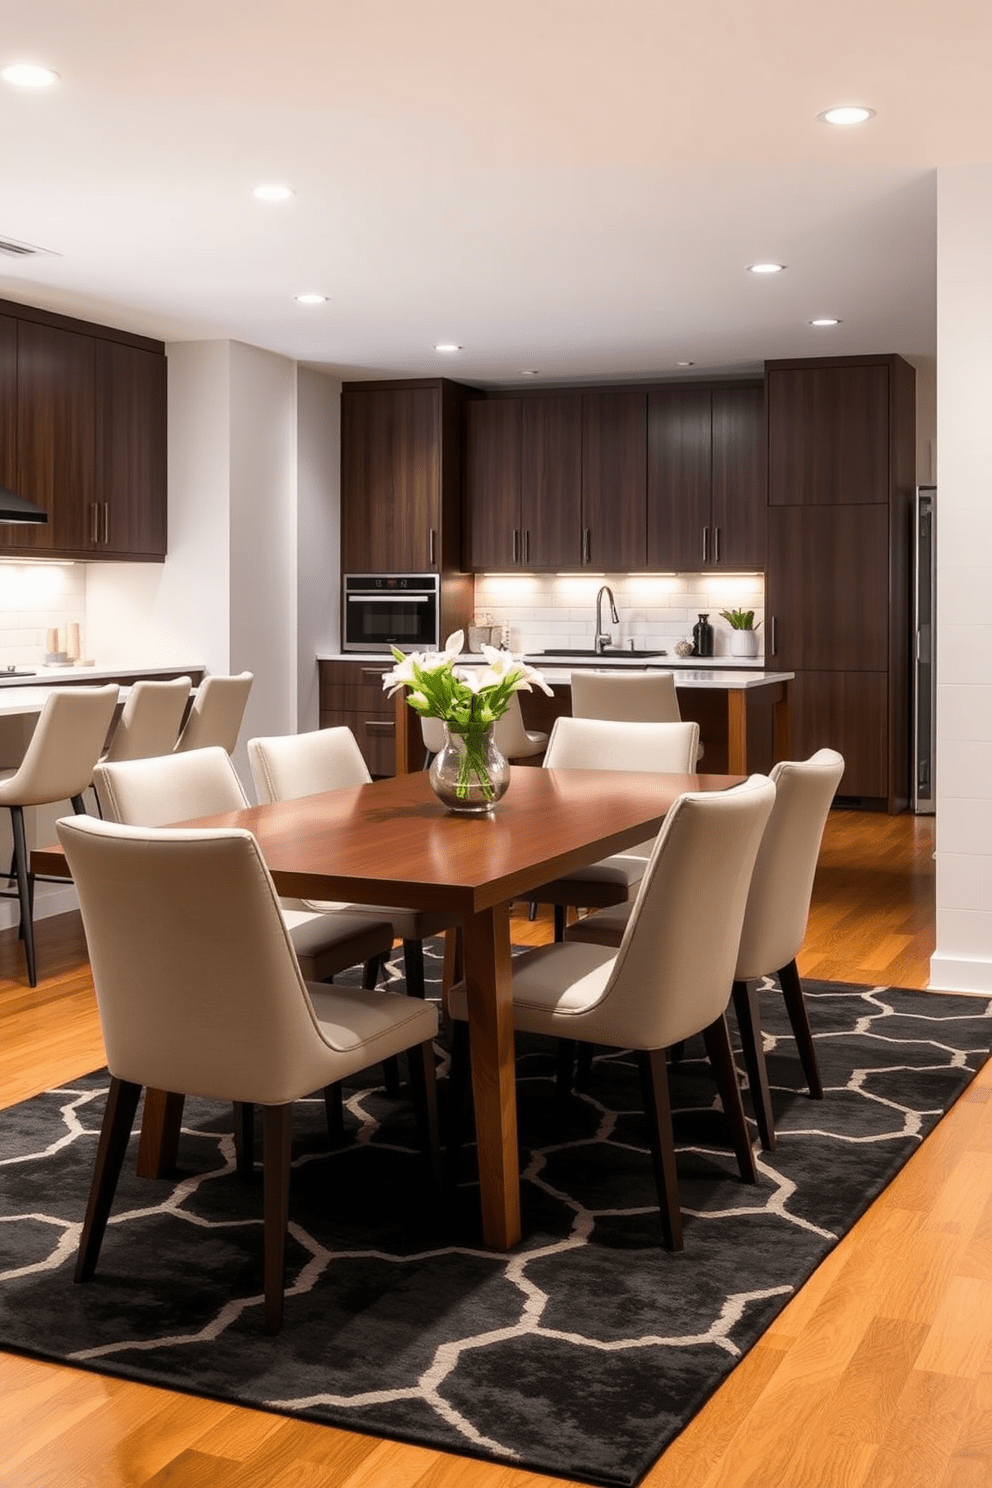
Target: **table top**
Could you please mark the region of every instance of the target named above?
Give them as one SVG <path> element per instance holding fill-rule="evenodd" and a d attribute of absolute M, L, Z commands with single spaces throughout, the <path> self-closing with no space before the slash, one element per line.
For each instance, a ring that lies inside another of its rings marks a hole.
<path fill-rule="evenodd" d="M 513 766 L 509 789 L 491 816 L 471 817 L 449 813 L 432 794 L 426 771 L 198 820 L 198 825 L 240 825 L 254 832 L 281 894 L 451 910 L 463 914 L 475 913 L 521 895 L 527 888 L 589 863 L 591 842 L 598 858 L 623 849 L 658 831 L 673 801 L 684 791 L 727 789 L 745 777 L 612 771 L 559 770 Z"/>

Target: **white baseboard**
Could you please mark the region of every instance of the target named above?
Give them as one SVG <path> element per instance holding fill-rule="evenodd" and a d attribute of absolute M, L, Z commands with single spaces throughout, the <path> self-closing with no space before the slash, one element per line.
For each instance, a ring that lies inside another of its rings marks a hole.
<path fill-rule="evenodd" d="M 78 900 L 74 887 L 69 884 L 37 884 L 35 891 L 34 916 L 35 921 L 41 920 L 78 909 Z M 0 899 L 0 929 L 16 926 L 19 921 L 19 902 L 15 899 Z"/>
<path fill-rule="evenodd" d="M 930 963 L 930 990 L 992 996 L 992 960 L 960 959 L 934 954 Z"/>

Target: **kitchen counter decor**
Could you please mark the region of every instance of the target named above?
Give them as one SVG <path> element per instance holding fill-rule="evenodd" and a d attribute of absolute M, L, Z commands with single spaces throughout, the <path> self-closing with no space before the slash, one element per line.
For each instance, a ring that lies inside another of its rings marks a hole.
<path fill-rule="evenodd" d="M 758 648 L 757 627 L 754 623 L 754 610 L 733 609 L 720 611 L 721 617 L 728 621 L 731 628 L 730 644 L 732 655 L 751 657 L 757 656 Z"/>
<path fill-rule="evenodd" d="M 444 726 L 444 743 L 431 762 L 428 779 L 436 796 L 450 811 L 473 815 L 490 814 L 510 783 L 510 765 L 495 743 L 494 724 L 505 713 L 514 693 L 537 686 L 550 696 L 551 692 L 541 673 L 507 652 L 483 645 L 484 667 L 456 666 L 464 644 L 464 631 L 458 630 L 446 640 L 444 651 L 405 653 L 392 647 L 395 667 L 383 676 L 383 688 L 390 697 L 404 687 L 408 688 L 407 703 L 423 718 L 437 718 Z"/>

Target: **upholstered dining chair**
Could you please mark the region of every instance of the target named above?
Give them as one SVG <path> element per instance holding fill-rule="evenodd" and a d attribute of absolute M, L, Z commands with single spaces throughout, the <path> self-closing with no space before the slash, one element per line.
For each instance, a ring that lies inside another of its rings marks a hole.
<path fill-rule="evenodd" d="M 111 1080 L 76 1266 L 76 1281 L 89 1281 L 95 1271 L 139 1097 L 144 1086 L 263 1107 L 264 1317 L 266 1332 L 277 1332 L 283 1321 L 285 1239 L 288 1219 L 292 1105 L 298 1098 L 407 1050 L 425 1153 L 437 1174 L 437 1138 L 432 1040 L 438 1025 L 434 1006 L 389 993 L 305 985 L 268 871 L 252 834 L 240 829 L 199 830 L 134 828 L 89 818 L 66 818 L 58 823 L 59 837 L 78 891 Z"/>
<path fill-rule="evenodd" d="M 758 1131 L 765 1150 L 775 1149 L 775 1130 L 764 1053 L 757 994 L 758 982 L 766 977 L 778 978 L 810 1094 L 814 1099 L 824 1096 L 796 958 L 805 936 L 816 867 L 826 819 L 844 770 L 844 758 L 834 750 L 822 749 L 804 762 L 778 762 L 769 773 L 777 791 L 774 806 L 760 846 L 748 896 L 734 976 L 733 997 Z M 566 932 L 566 940 L 617 947 L 625 935 L 630 907 L 619 904 L 576 921 Z"/>
<path fill-rule="evenodd" d="M 511 971 L 515 1028 L 568 1041 L 592 1042 L 633 1049 L 638 1056 L 665 1242 L 673 1249 L 683 1248 L 665 1050 L 695 1034 L 702 1033 L 717 1080 L 742 1178 L 754 1182 L 756 1174 L 725 1018 L 730 997 L 750 879 L 776 789 L 766 776 L 756 776 L 726 792 L 682 794 L 674 803 L 655 842 L 618 949 L 572 941 L 540 947 L 515 959 Z M 458 1037 L 452 1065 L 452 1108 L 456 1114 L 464 1103 L 467 1001 L 464 982 L 449 992 L 449 1009 Z"/>
<path fill-rule="evenodd" d="M 681 715 L 674 674 L 666 671 L 589 670 L 573 672 L 571 676 L 572 716 L 633 722 L 681 722 Z M 697 744 L 696 762 L 703 758 L 704 746 Z"/>
<path fill-rule="evenodd" d="M 591 769 L 688 773 L 694 772 L 699 725 L 694 722 L 623 722 L 562 716 L 555 720 L 543 763 L 545 769 Z M 554 910 L 555 941 L 563 940 L 568 906 L 595 908 L 629 901 L 636 891 L 654 844 L 652 839 L 527 892 L 530 902 L 553 904 Z"/>
<path fill-rule="evenodd" d="M 138 680 L 131 687 L 120 716 L 102 759 L 109 762 L 145 758 L 168 754 L 175 748 L 192 685 L 190 677 L 185 676 L 171 680 Z"/>
<path fill-rule="evenodd" d="M 231 755 L 235 750 L 253 680 L 253 673 L 247 671 L 231 676 L 207 675 L 198 687 L 188 716 L 175 748 L 178 753 L 213 746 L 221 746 Z"/>
<path fill-rule="evenodd" d="M 19 898 L 20 934 L 24 944 L 30 986 L 37 986 L 36 954 L 33 921 L 34 882 L 61 881 L 30 873 L 24 818 L 24 808 L 70 801 L 77 814 L 86 812 L 83 796 L 91 782 L 93 770 L 106 741 L 120 695 L 116 683 L 100 687 L 76 686 L 50 690 L 19 767 L 0 776 L 0 806 L 10 809 L 13 849 L 10 872 L 0 876 L 16 884 L 16 889 L 0 891 L 0 897 Z"/>
<path fill-rule="evenodd" d="M 259 802 L 263 804 L 281 800 L 288 800 L 350 786 L 367 784 L 372 780 L 353 733 L 345 725 L 301 734 L 250 739 L 248 743 L 249 761 Z M 423 939 L 457 928 L 458 919 L 449 913 L 387 906 L 374 906 L 303 901 L 308 908 L 390 920 L 396 937 L 402 940 L 407 991 L 420 999 L 425 995 Z"/>

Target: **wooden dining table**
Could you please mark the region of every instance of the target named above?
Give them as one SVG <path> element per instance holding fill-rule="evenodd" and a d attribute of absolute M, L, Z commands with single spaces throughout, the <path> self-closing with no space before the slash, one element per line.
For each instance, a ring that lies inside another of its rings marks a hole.
<path fill-rule="evenodd" d="M 509 789 L 490 815 L 474 817 L 450 813 L 434 798 L 425 771 L 383 779 L 364 785 L 197 819 L 183 825 L 244 827 L 253 832 L 279 892 L 285 896 L 449 911 L 461 919 L 463 975 L 466 986 L 484 1245 L 494 1250 L 508 1250 L 521 1234 L 511 976 L 510 903 L 549 880 L 639 842 L 658 830 L 676 797 L 686 791 L 719 791 L 739 783 L 744 777 L 513 767 Z M 37 872 L 66 872 L 59 849 L 42 849 L 31 856 Z"/>

